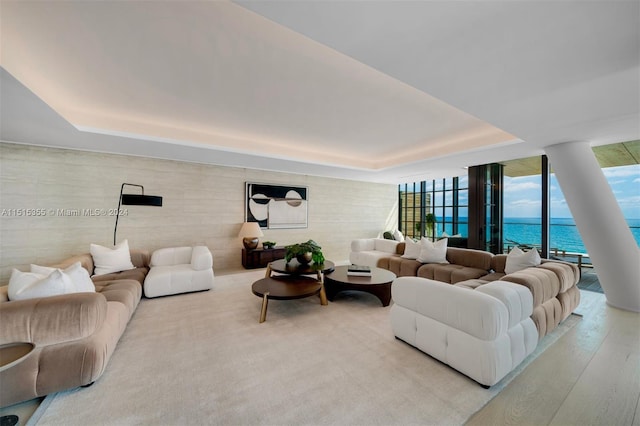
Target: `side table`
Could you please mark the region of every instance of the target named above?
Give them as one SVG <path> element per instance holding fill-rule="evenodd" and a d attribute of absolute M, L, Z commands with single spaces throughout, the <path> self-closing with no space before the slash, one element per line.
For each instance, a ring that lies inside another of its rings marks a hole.
<path fill-rule="evenodd" d="M 17 343 L 12 343 L 0 345 L 0 372 L 4 371 L 16 365 L 26 358 L 33 350 L 35 346 L 33 343 L 25 342 L 15 342 Z M 12 426 L 18 424 L 19 418 L 17 415 L 11 414 L 0 417 L 0 422 L 2 426 Z"/>
<path fill-rule="evenodd" d="M 286 250 L 284 247 L 275 247 L 270 249 L 258 248 L 250 250 L 243 248 L 242 251 L 242 264 L 245 269 L 251 269 L 267 267 L 270 262 L 284 258 Z"/>

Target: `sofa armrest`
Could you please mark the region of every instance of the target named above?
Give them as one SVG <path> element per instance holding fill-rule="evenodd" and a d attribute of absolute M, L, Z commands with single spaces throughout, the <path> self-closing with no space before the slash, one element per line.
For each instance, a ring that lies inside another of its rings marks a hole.
<path fill-rule="evenodd" d="M 396 254 L 396 248 L 399 242 L 395 240 L 391 240 L 375 238 L 374 241 L 374 250 L 383 252 L 391 254 Z"/>
<path fill-rule="evenodd" d="M 155 250 L 151 256 L 150 265 L 151 267 L 162 266 L 168 266 L 190 264 L 192 257 L 192 247 L 171 247 L 169 248 L 163 248 Z"/>
<path fill-rule="evenodd" d="M 373 238 L 366 238 L 362 239 L 356 239 L 351 242 L 351 251 L 354 252 L 367 251 L 371 251 L 375 249 L 375 242 Z"/>
<path fill-rule="evenodd" d="M 496 281 L 476 287 L 475 291 L 487 294 L 500 300 L 506 306 L 509 313 L 509 329 L 532 315 L 533 311 L 533 295 L 527 288 L 521 285 L 512 283 L 505 281 Z"/>
<path fill-rule="evenodd" d="M 392 284 L 392 297 L 395 305 L 400 306 L 445 325 L 464 332 L 481 340 L 493 340 L 506 333 L 510 322 L 508 309 L 501 300 L 487 294 L 425 278 L 415 277 L 399 277 Z"/>
<path fill-rule="evenodd" d="M 76 293 L 49 297 L 14 301 L 0 303 L 0 344 L 4 344 L 16 342 L 29 342 L 39 345 L 47 345 L 81 339 L 92 334 L 101 327 L 105 320 L 107 313 L 107 302 L 105 297 L 98 293 Z"/>
<path fill-rule="evenodd" d="M 191 265 L 192 269 L 197 270 L 202 270 L 211 269 L 213 266 L 213 260 L 212 255 L 208 247 L 204 246 L 197 246 L 193 248 L 191 260 Z"/>

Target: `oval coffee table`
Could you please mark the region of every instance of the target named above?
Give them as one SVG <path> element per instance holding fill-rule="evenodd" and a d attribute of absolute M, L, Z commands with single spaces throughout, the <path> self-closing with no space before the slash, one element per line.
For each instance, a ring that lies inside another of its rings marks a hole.
<path fill-rule="evenodd" d="M 351 290 L 366 292 L 375 295 L 381 302 L 383 306 L 388 306 L 391 299 L 391 285 L 396 276 L 393 272 L 380 268 L 371 268 L 371 276 L 353 276 L 347 274 L 348 266 L 337 266 L 332 273 L 325 274 L 324 284 L 327 298 L 332 301 L 337 293 L 344 291 Z"/>
<path fill-rule="evenodd" d="M 266 317 L 269 299 L 284 300 L 290 300 L 304 298 L 319 294 L 322 288 L 322 282 L 310 277 L 294 275 L 281 275 L 279 276 L 265 277 L 253 283 L 252 287 L 252 291 L 255 295 L 263 298 L 262 308 L 259 321 L 261 323 L 265 321 Z"/>

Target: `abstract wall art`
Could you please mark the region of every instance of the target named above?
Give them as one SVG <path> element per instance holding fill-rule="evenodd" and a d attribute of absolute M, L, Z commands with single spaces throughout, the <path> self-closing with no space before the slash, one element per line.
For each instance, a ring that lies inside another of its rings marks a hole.
<path fill-rule="evenodd" d="M 246 198 L 245 221 L 250 222 L 254 221 L 259 223 L 263 229 L 307 228 L 308 196 L 308 188 L 305 187 L 246 182 Z"/>

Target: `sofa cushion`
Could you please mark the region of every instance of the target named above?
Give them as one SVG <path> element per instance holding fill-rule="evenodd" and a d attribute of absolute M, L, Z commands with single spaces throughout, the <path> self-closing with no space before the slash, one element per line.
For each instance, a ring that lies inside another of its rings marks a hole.
<path fill-rule="evenodd" d="M 490 282 L 486 280 L 482 279 L 471 279 L 462 281 L 459 282 L 454 284 L 455 286 L 473 290 L 477 288 Z"/>
<path fill-rule="evenodd" d="M 449 247 L 447 250 L 447 260 L 452 264 L 456 264 L 472 268 L 481 269 L 487 272 L 491 269 L 491 261 L 494 256 L 492 253 L 480 250 Z"/>
<path fill-rule="evenodd" d="M 417 259 L 424 245 L 421 241 L 414 241 L 409 238 L 405 240 L 405 248 L 404 253 L 401 257 L 408 259 Z"/>
<path fill-rule="evenodd" d="M 94 264 L 94 275 L 104 275 L 109 273 L 118 272 L 126 270 L 134 269 L 135 267 L 131 261 L 131 257 L 128 242 L 128 240 L 124 240 L 113 248 L 106 247 L 95 244 L 90 244 L 90 252 L 93 258 Z"/>
<path fill-rule="evenodd" d="M 128 318 L 132 316 L 142 297 L 142 288 L 137 281 L 131 280 L 116 280 L 112 281 L 104 281 L 96 285 L 96 291 L 104 296 L 108 302 L 118 302 L 125 306 Z"/>
<path fill-rule="evenodd" d="M 510 274 L 529 267 L 540 265 L 541 261 L 538 251 L 535 248 L 525 252 L 515 246 L 507 256 L 505 268 L 505 273 Z"/>
<path fill-rule="evenodd" d="M 28 272 L 23 272 L 13 268 L 8 287 L 8 295 L 10 300 L 22 300 L 40 298 L 73 293 L 76 293 L 76 287 L 67 274 L 58 269 L 54 269 L 49 275 L 44 275 Z"/>
<path fill-rule="evenodd" d="M 445 264 L 449 263 L 446 258 L 447 252 L 447 243 L 448 239 L 444 238 L 434 243 L 426 239 L 421 240 L 422 247 L 420 252 L 416 260 L 422 263 L 432 263 Z"/>
<path fill-rule="evenodd" d="M 482 277 L 487 274 L 487 270 L 467 267 L 462 265 L 452 264 L 445 265 L 441 264 L 423 264 L 417 271 L 416 276 L 452 284 L 471 279 L 476 279 Z"/>
<path fill-rule="evenodd" d="M 141 286 L 144 282 L 144 280 L 149 271 L 149 267 L 139 267 L 134 269 L 102 275 L 95 275 L 91 277 L 95 285 L 102 284 L 109 281 L 126 280 L 133 280 L 137 281 Z"/>
<path fill-rule="evenodd" d="M 499 280 L 502 281 L 507 281 L 523 285 L 529 288 L 533 295 L 533 301 L 534 307 L 539 305 L 557 296 L 560 289 L 560 282 L 555 272 L 547 269 L 536 267 L 531 267 L 514 273 L 506 275 Z"/>
<path fill-rule="evenodd" d="M 418 268 L 423 265 L 416 260 L 410 259 L 406 259 L 396 255 L 391 257 L 383 258 L 379 260 L 377 266 L 388 270 L 394 273 L 397 277 L 406 276 L 416 276 Z"/>
<path fill-rule="evenodd" d="M 95 292 L 95 287 L 86 269 L 82 267 L 81 261 L 78 261 L 61 271 L 68 276 L 74 286 L 74 292 Z M 32 273 L 47 275 L 51 274 L 57 268 L 36 265 L 32 263 L 30 267 Z"/>
<path fill-rule="evenodd" d="M 538 268 L 550 270 L 554 272 L 558 278 L 560 286 L 559 293 L 562 293 L 575 286 L 579 282 L 580 274 L 578 266 L 567 262 L 563 262 L 551 260 L 544 260 Z"/>

